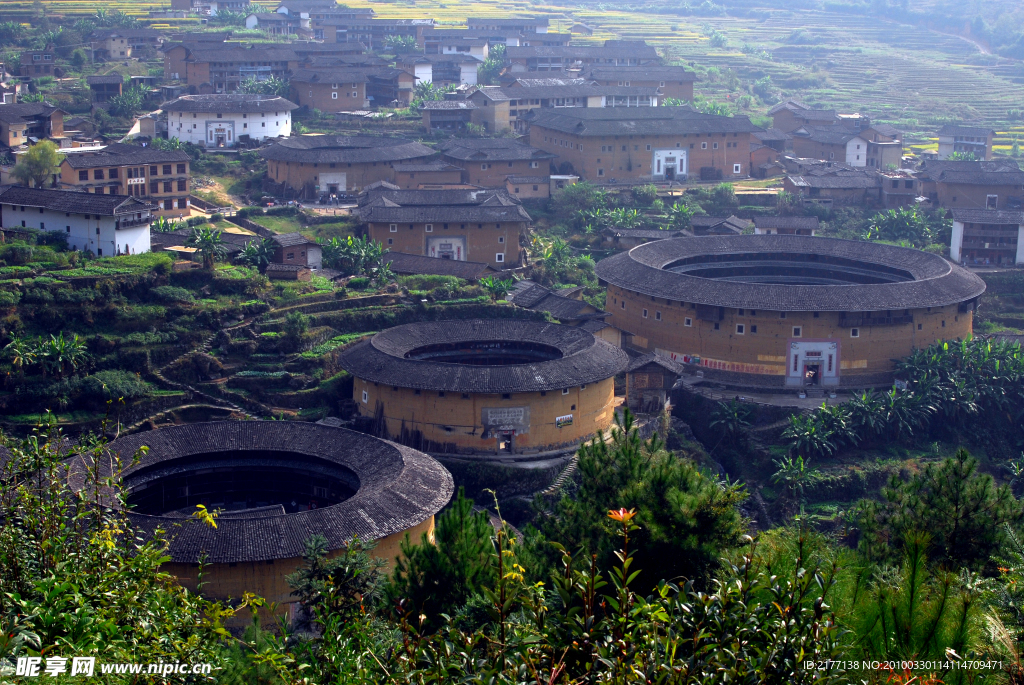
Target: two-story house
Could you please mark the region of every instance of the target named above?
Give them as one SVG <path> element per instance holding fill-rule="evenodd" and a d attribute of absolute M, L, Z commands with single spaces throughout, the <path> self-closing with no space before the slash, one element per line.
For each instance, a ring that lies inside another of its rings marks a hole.
<path fill-rule="evenodd" d="M 65 234 L 70 249 L 88 251 L 98 256 L 109 256 L 144 253 L 150 251 L 151 206 L 145 201 L 130 197 L 101 196 L 66 190 L 39 189 L 15 186 L 0 193 L 0 224 L 4 229 L 21 227 Z"/>
<path fill-rule="evenodd" d="M 0 104 L 0 142 L 8 147 L 15 147 L 46 138 L 59 138 L 63 136 L 64 111 L 50 104 L 44 102 L 36 103 Z"/>
<path fill-rule="evenodd" d="M 79 153 L 69 150 L 61 165 L 60 179 L 62 187 L 92 194 L 129 195 L 153 205 L 158 216 L 189 216 L 190 168 L 190 157 L 183 151 L 157 149 L 117 143 L 100 148 Z"/>
<path fill-rule="evenodd" d="M 938 156 L 940 160 L 949 159 L 955 152 L 964 155 L 972 155 L 975 160 L 992 160 L 992 150 L 995 131 L 989 128 L 968 126 L 953 124 L 948 124 L 941 127 L 937 133 L 938 143 Z"/>
<path fill-rule="evenodd" d="M 658 90 L 663 98 L 672 98 L 688 102 L 693 100 L 694 83 L 698 80 L 696 73 L 677 65 L 667 65 L 650 64 L 642 66 L 594 66 L 584 71 L 582 77 L 604 86 L 653 88 Z"/>
<path fill-rule="evenodd" d="M 556 155 L 509 138 L 469 138 L 449 140 L 440 146 L 443 161 L 455 166 L 463 168 L 462 182 L 485 187 L 505 187 L 507 178 L 511 176 L 524 177 L 544 177 L 544 185 L 548 184 L 550 162 L 557 157 Z"/>

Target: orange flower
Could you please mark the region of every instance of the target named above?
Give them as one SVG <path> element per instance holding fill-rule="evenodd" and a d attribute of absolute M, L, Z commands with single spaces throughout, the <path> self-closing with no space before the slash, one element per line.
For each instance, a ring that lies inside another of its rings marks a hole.
<path fill-rule="evenodd" d="M 621 522 L 629 522 L 636 514 L 635 510 L 631 509 L 628 511 L 621 507 L 619 510 L 609 510 L 608 516 L 614 520 Z"/>

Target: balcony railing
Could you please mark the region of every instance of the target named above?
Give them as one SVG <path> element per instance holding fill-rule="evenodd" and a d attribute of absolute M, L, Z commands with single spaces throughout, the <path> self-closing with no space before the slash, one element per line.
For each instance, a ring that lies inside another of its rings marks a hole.
<path fill-rule="evenodd" d="M 122 229 L 152 224 L 152 217 L 147 217 L 142 219 L 126 219 L 118 220 L 115 229 Z"/>
<path fill-rule="evenodd" d="M 840 315 L 839 320 L 839 327 L 846 327 L 879 326 L 909 324 L 913 323 L 913 315 L 889 316 L 873 316 L 869 317 L 859 316 L 851 316 L 847 317 Z"/>

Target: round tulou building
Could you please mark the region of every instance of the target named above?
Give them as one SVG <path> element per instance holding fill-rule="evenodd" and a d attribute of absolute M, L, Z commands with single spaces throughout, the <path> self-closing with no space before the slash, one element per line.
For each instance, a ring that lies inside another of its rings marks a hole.
<path fill-rule="evenodd" d="M 373 422 L 373 432 L 432 453 L 528 458 L 549 456 L 570 451 L 586 439 L 607 428 L 614 418 L 614 376 L 625 369 L 629 360 L 623 351 L 579 328 L 526 320 L 474 320 L 415 323 L 392 328 L 343 350 L 338 363 L 354 376 L 354 398 L 362 416 Z"/>
<path fill-rule="evenodd" d="M 437 461 L 420 452 L 353 431 L 308 423 L 259 421 L 229 421 L 185 425 L 130 435 L 111 442 L 107 449 L 128 465 L 139 447 L 148 446 L 148 453 L 122 472 L 131 523 L 141 531 L 165 530 L 170 541 L 165 569 L 194 591 L 200 559 L 205 556 L 210 565 L 204 578 L 203 594 L 215 599 L 238 598 L 250 591 L 293 612 L 296 607 L 285 577 L 301 565 L 305 542 L 311 535 L 323 535 L 330 554 L 342 549 L 355 536 L 376 543 L 375 555 L 391 563 L 400 553 L 400 543 L 407 533 L 416 542 L 424 533 L 433 538 L 434 515 L 448 502 L 453 492 L 453 478 Z M 221 509 L 215 528 L 191 517 L 201 503 L 210 510 Z M 72 460 L 71 483 L 80 489 L 88 466 L 77 457 Z"/>
<path fill-rule="evenodd" d="M 596 273 L 607 288 L 608 323 L 632 334 L 633 346 L 709 370 L 708 378 L 760 386 L 795 386 L 818 385 L 864 387 L 891 382 L 895 362 L 915 350 L 943 339 L 965 338 L 971 334 L 973 313 L 986 285 L 979 277 L 935 254 L 876 243 L 791 235 L 753 235 L 668 239 L 645 244 L 599 262 Z"/>

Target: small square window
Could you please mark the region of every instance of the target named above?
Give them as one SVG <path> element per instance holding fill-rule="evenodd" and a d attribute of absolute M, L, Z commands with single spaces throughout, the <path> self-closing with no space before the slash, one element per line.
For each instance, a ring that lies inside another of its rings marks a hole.
<path fill-rule="evenodd" d="M 389 238 L 388 241 L 388 245 L 393 245 L 393 239 Z"/>
<path fill-rule="evenodd" d="M 660 311 L 656 311 L 655 314 L 655 318 L 657 321 L 661 321 L 662 319 L 662 315 Z"/>
<path fill-rule="evenodd" d="M 648 311 L 647 309 L 643 309 L 642 313 L 642 317 L 644 318 L 648 318 Z"/>
<path fill-rule="evenodd" d="M 504 261 L 504 253 L 496 253 L 495 261 L 498 263 L 503 263 Z"/>
<path fill-rule="evenodd" d="M 702 142 L 701 144 L 701 148 L 702 150 L 706 150 L 707 148 L 707 142 Z"/>
<path fill-rule="evenodd" d="M 737 324 L 736 327 L 736 334 L 740 335 L 744 335 L 745 333 L 745 325 L 743 324 Z"/>
<path fill-rule="evenodd" d="M 941 327 L 945 328 L 946 324 L 945 320 L 942 320 L 941 323 Z"/>
<path fill-rule="evenodd" d="M 425 227 L 425 232 L 433 232 L 433 225 L 431 224 L 426 224 Z"/>
<path fill-rule="evenodd" d="M 390 224 L 389 228 L 390 232 L 397 232 L 397 224 Z"/>
<path fill-rule="evenodd" d="M 692 319 L 688 317 L 687 317 L 685 318 L 684 319 L 684 326 L 688 327 L 692 327 Z"/>
<path fill-rule="evenodd" d="M 742 171 L 742 165 L 740 164 L 734 164 L 733 167 L 733 173 L 736 174 L 740 174 Z"/>
<path fill-rule="evenodd" d="M 562 395 L 567 395 L 569 394 L 569 390 L 568 388 L 564 388 L 563 390 L 562 388 Z"/>
<path fill-rule="evenodd" d="M 853 338 L 858 338 L 859 336 L 859 328 L 851 328 L 850 331 L 850 337 Z"/>
<path fill-rule="evenodd" d="M 502 400 L 507 400 L 511 399 L 511 394 L 510 393 L 506 393 L 502 394 Z"/>
<path fill-rule="evenodd" d="M 750 333 L 752 334 L 756 334 L 757 332 L 757 325 L 751 325 L 750 328 Z"/>
<path fill-rule="evenodd" d="M 462 393 L 461 398 L 464 399 L 470 399 L 470 395 L 467 393 Z"/>
<path fill-rule="evenodd" d="M 786 312 L 780 312 L 780 319 L 785 319 L 786 317 Z"/>
<path fill-rule="evenodd" d="M 922 330 L 922 324 L 920 323 L 918 323 L 917 328 L 917 330 Z"/>
<path fill-rule="evenodd" d="M 364 390 L 363 392 L 362 390 L 362 402 L 364 403 L 368 403 L 368 392 Z"/>
<path fill-rule="evenodd" d="M 624 310 L 626 308 L 625 301 L 622 301 L 620 304 L 622 309 Z"/>
<path fill-rule="evenodd" d="M 720 323 L 716 322 L 714 324 L 714 330 L 718 331 L 719 329 L 720 331 Z"/>
<path fill-rule="evenodd" d="M 651 149 L 652 149 L 650 144 L 646 145 L 646 151 L 651 151 Z"/>
<path fill-rule="evenodd" d="M 792 335 L 795 339 L 802 336 L 802 328 L 798 326 L 792 328 Z"/>
<path fill-rule="evenodd" d="M 718 142 L 714 142 L 713 145 L 713 149 L 718 149 L 718 146 L 719 148 Z"/>

